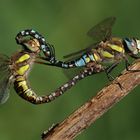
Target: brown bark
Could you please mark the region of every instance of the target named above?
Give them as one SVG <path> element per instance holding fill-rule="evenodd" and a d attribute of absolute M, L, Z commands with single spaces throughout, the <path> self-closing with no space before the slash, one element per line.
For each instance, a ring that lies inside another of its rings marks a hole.
<path fill-rule="evenodd" d="M 108 110 L 114 105 L 118 102 L 124 97 L 132 90 L 137 86 L 140 84 L 140 72 L 125 71 L 109 85 L 105 87 L 99 92 L 98 92 L 96 96 L 91 99 L 79 108 L 67 118 L 62 122 L 48 132 L 43 138 L 43 140 L 71 140 L 73 139 L 85 129 L 93 123 Z M 140 62 L 136 61 L 131 67 L 128 68 L 131 70 L 140 70 Z M 122 88 L 118 85 L 120 84 L 116 84 L 116 81 L 120 83 L 122 87 Z"/>

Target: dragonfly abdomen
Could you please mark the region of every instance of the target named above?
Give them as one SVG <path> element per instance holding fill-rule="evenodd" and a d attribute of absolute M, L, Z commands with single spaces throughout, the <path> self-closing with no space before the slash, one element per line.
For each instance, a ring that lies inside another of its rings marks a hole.
<path fill-rule="evenodd" d="M 34 101 L 35 95 L 35 94 L 31 89 L 27 81 L 27 75 L 29 71 L 30 70 L 34 60 L 35 56 L 34 54 L 30 53 L 24 51 L 23 53 L 23 51 L 18 53 L 12 57 L 13 64 L 12 65 L 13 74 L 15 78 L 14 79 L 14 88 L 18 95 L 25 99 L 27 99 L 31 101 L 31 102 Z"/>
<path fill-rule="evenodd" d="M 86 53 L 84 54 L 80 57 L 72 61 L 64 62 L 59 61 L 59 62 L 63 68 L 67 68 L 80 67 L 86 66 L 88 63 L 97 61 L 98 59 L 99 61 L 99 55 L 98 55 L 95 53 Z"/>
<path fill-rule="evenodd" d="M 90 61 L 95 61 L 95 59 L 93 55 L 94 54 L 87 54 L 89 53 L 85 54 L 81 57 L 79 59 L 75 60 L 75 63 L 76 67 L 79 67 L 87 65 L 87 63 L 92 62 Z"/>
<path fill-rule="evenodd" d="M 38 97 L 35 93 L 29 86 L 26 79 L 22 76 L 18 76 L 20 77 L 17 77 L 14 83 L 14 87 L 18 95 L 24 99 L 34 104 L 39 104 L 44 102 L 48 102 L 51 100 L 47 97 L 39 96 Z"/>

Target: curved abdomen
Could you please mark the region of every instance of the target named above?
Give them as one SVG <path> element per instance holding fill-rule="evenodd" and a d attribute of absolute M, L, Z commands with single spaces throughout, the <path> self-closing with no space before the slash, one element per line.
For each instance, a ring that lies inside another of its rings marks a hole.
<path fill-rule="evenodd" d="M 12 69 L 14 77 L 14 88 L 18 95 L 27 101 L 34 104 L 38 104 L 47 103 L 53 100 L 57 97 L 61 95 L 65 91 L 66 87 L 63 87 L 63 86 L 59 88 L 54 92 L 50 93 L 49 95 L 37 96 L 35 92 L 31 89 L 27 80 L 28 77 L 27 77 L 32 65 L 34 60 L 34 56 L 31 55 L 33 54 L 29 54 L 24 52 L 20 52 L 12 57 L 12 63 L 13 61 Z"/>

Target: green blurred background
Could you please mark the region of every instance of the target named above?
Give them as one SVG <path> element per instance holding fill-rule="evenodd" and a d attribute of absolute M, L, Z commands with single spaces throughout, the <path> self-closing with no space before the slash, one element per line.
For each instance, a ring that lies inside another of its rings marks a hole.
<path fill-rule="evenodd" d="M 140 37 L 140 0 L 116 0 L 118 1 L 108 0 L 105 1 L 101 0 L 1 0 L 0 7 L 0 52 L 9 55 L 22 48 L 16 44 L 14 37 L 18 31 L 28 28 L 32 28 L 44 35 L 47 40 L 55 46 L 57 58 L 62 59 L 62 56 L 80 49 L 92 43 L 92 40 L 86 36 L 86 32 L 94 25 L 103 19 L 110 16 L 117 16 L 117 21 L 113 29 L 113 34 L 120 37 L 126 37 L 133 36 Z M 60 122 L 85 102 L 93 96 L 108 83 L 109 83 L 104 73 L 92 76 L 81 81 L 64 95 L 52 103 L 35 106 L 29 103 L 20 98 L 14 91 L 12 86 L 10 90 L 11 93 L 8 101 L 0 107 L 0 140 L 39 140 L 42 132 L 48 128 L 54 123 Z M 140 112 L 139 108 L 140 104 L 139 86 L 134 91 L 104 115 L 93 125 L 76 138 L 76 140 L 140 140 Z M 39 65 L 35 65 L 31 73 L 29 78 L 32 88 L 39 94 L 48 93 L 54 90 L 68 80 L 60 68 L 50 67 Z M 115 75 L 125 68 L 121 66 L 113 70 Z"/>

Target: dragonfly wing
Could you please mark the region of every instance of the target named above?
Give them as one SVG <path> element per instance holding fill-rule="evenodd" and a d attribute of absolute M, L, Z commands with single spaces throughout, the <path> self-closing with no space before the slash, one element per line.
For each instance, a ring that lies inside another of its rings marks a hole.
<path fill-rule="evenodd" d="M 104 41 L 110 38 L 112 33 L 112 28 L 115 22 L 116 18 L 114 17 L 111 17 L 107 18 L 102 21 L 90 29 L 87 33 L 87 35 L 93 38 L 95 43 L 89 46 L 84 49 L 80 50 L 76 52 L 74 52 L 64 56 L 64 58 L 68 58 L 74 56 L 79 55 L 92 49 L 92 48 L 96 48 L 98 46 L 99 42 Z"/>
<path fill-rule="evenodd" d="M 2 104 L 6 102 L 9 96 L 9 81 L 10 73 L 9 64 L 8 66 L 9 62 L 9 58 L 5 55 L 0 54 L 0 104 Z"/>
<path fill-rule="evenodd" d="M 105 19 L 90 29 L 87 33 L 87 35 L 91 37 L 96 41 L 98 42 L 99 41 L 104 41 L 110 38 L 110 37 L 112 33 L 112 28 L 116 20 L 116 18 L 114 17 L 109 17 Z"/>
<path fill-rule="evenodd" d="M 0 104 L 2 104 L 6 102 L 9 97 L 9 79 L 5 80 L 3 80 L 2 83 L 0 83 L 1 84 L 0 89 Z"/>
<path fill-rule="evenodd" d="M 64 56 L 62 57 L 65 59 L 72 57 L 77 58 L 84 53 L 89 51 L 93 48 L 99 47 L 98 46 L 99 43 L 94 43 L 90 45 L 84 49 L 82 49 L 76 52 L 74 52 Z"/>
<path fill-rule="evenodd" d="M 110 17 L 108 18 L 107 18 L 102 21 L 96 25 L 87 32 L 87 35 L 93 38 L 95 43 L 90 45 L 84 49 L 80 50 L 81 51 L 74 52 L 64 56 L 64 58 L 68 58 L 68 60 L 66 61 L 74 60 L 79 57 L 84 53 L 89 51 L 94 48 L 98 47 L 98 44 L 102 41 L 104 41 L 110 38 L 112 33 L 112 28 L 115 22 L 116 18 L 114 17 Z M 67 77 L 73 77 L 70 75 L 74 75 L 73 73 L 77 74 L 75 73 L 78 71 L 79 71 L 80 68 L 78 68 L 78 70 L 76 70 L 76 68 L 75 67 L 72 71 L 72 69 L 68 70 L 63 70 L 63 71 Z"/>

